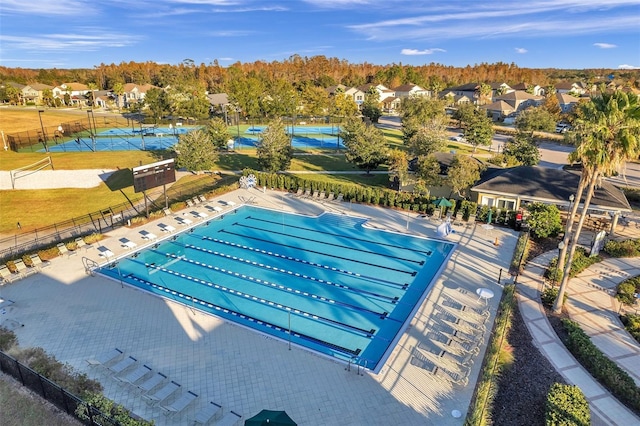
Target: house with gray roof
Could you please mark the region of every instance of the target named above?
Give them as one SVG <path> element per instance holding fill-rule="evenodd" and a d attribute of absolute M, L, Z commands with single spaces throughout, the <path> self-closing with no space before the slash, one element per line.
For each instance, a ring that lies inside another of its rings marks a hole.
<path fill-rule="evenodd" d="M 569 209 L 571 195 L 575 195 L 580 179 L 580 172 L 534 166 L 520 166 L 506 169 L 490 168 L 482 174 L 481 178 L 471 189 L 475 201 L 479 204 L 506 210 L 518 210 L 527 204 L 536 202 L 557 205 L 561 209 Z M 615 228 L 619 216 L 623 213 L 628 213 L 632 211 L 629 202 L 622 191 L 604 179 L 595 190 L 589 208 L 590 214 L 600 217 L 611 217 L 611 231 Z M 583 200 L 577 200 L 573 202 L 583 202 Z"/>

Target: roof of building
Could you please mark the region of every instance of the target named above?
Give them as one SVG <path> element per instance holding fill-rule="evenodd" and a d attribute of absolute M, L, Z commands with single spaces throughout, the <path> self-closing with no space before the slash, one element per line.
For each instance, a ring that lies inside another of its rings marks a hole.
<path fill-rule="evenodd" d="M 470 191 L 507 196 L 515 198 L 519 196 L 522 200 L 558 204 L 566 204 L 570 196 L 576 192 L 580 178 L 580 172 L 534 166 L 521 166 L 505 169 L 488 169 L 483 173 L 479 182 Z M 601 185 L 595 190 L 590 205 L 590 210 L 631 212 L 631 207 L 623 192 L 607 181 L 603 181 Z"/>

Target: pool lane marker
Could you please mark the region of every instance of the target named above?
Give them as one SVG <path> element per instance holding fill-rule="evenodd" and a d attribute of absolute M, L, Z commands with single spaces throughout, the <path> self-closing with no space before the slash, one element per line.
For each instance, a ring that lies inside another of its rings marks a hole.
<path fill-rule="evenodd" d="M 165 293 L 167 293 L 185 300 L 208 308 L 217 311 L 249 321 L 261 324 L 261 325 L 270 324 L 272 328 L 285 334 L 289 334 L 289 330 L 283 328 L 275 324 L 246 315 L 212 303 L 200 300 L 189 295 L 185 295 L 158 284 L 153 283 L 144 279 L 130 274 L 129 279 L 136 281 Z M 303 333 L 291 330 L 291 335 L 301 339 L 311 341 L 315 343 L 329 348 L 341 353 L 346 354 L 351 356 L 358 355 L 362 352 L 362 348 L 351 349 L 329 342 L 320 339 Z M 286 307 L 285 311 L 293 312 L 300 314 L 305 314 L 308 318 L 309 315 L 298 310 Z M 377 336 L 367 335 L 364 337 L 373 338 L 381 338 Z M 314 316 L 312 318 L 322 321 L 322 317 Z M 306 347 L 307 350 L 313 350 L 312 348 Z M 371 330 L 372 334 L 376 330 Z"/>
<path fill-rule="evenodd" d="M 395 282 L 357 273 L 342 269 L 333 267 L 310 261 L 305 260 L 282 254 L 255 248 L 225 240 L 201 235 L 197 235 L 203 240 L 211 241 L 216 243 L 228 245 L 233 247 L 240 248 L 254 252 L 268 255 L 320 268 L 342 273 L 348 275 L 366 279 L 371 281 L 383 283 L 399 287 L 403 290 L 405 290 L 409 287 L 408 283 L 399 284 Z M 252 262 L 253 265 L 265 266 L 261 263 Z M 415 276 L 418 272 L 415 271 L 411 272 L 411 276 Z M 300 276 L 299 272 L 294 275 Z M 301 276 L 307 278 L 306 274 Z M 186 244 L 181 245 L 186 246 Z"/>
<path fill-rule="evenodd" d="M 413 263 L 420 265 L 424 265 L 425 261 L 423 260 L 415 260 L 397 256 L 381 254 L 370 250 L 366 250 L 335 243 L 321 241 L 306 237 L 296 236 L 297 240 L 309 241 L 314 243 L 336 247 L 346 250 L 351 250 L 371 255 L 379 256 Z M 292 235 L 282 232 L 260 228 L 242 223 L 234 223 L 234 225 L 254 230 L 278 235 L 282 235 L 288 237 Z M 222 229 L 221 232 L 234 233 Z"/>
<path fill-rule="evenodd" d="M 299 229 L 311 232 L 343 238 L 350 240 L 359 241 L 369 243 L 371 243 L 371 241 L 367 239 L 350 236 L 346 236 L 342 234 L 333 233 L 306 227 L 287 224 L 286 226 L 289 228 Z M 433 253 L 433 250 L 424 250 L 407 248 L 399 245 L 384 243 L 372 243 L 381 246 L 383 246 L 416 252 L 423 253 L 430 257 Z M 280 226 L 282 226 L 282 222 L 273 221 L 259 218 L 255 218 L 251 216 L 247 216 L 246 218 L 252 220 L 269 223 Z M 272 232 L 271 230 L 266 232 Z M 328 223 L 326 222 L 320 222 L 323 223 Z M 286 235 L 291 235 L 289 234 L 283 234 Z"/>
<path fill-rule="evenodd" d="M 355 310 L 375 315 L 382 319 L 386 319 L 388 314 L 387 312 L 378 312 L 362 307 L 339 301 L 296 289 L 292 289 L 283 285 L 265 280 L 259 280 L 254 277 L 250 276 L 204 263 L 186 258 L 179 258 L 183 261 L 233 276 L 254 282 L 258 282 L 259 284 L 272 287 L 286 292 L 298 294 L 328 303 L 343 306 Z M 249 298 L 253 298 L 253 300 L 258 300 L 256 296 L 245 294 L 245 297 Z M 178 275 L 185 278 L 184 274 L 175 272 L 174 275 Z M 167 256 L 176 256 L 169 253 L 167 253 Z M 193 278 L 194 282 L 199 280 L 197 278 Z M 398 321 L 392 318 L 388 318 L 393 321 Z"/>
<path fill-rule="evenodd" d="M 155 268 L 160 269 L 160 271 L 200 284 L 241 297 L 261 302 L 256 296 L 236 290 L 228 288 L 212 282 L 194 277 L 175 271 L 161 267 L 156 265 Z M 284 310 L 293 312 L 323 322 L 360 333 L 363 337 L 374 338 L 376 331 L 375 329 L 366 330 L 359 327 L 344 323 L 336 320 L 293 308 L 283 304 Z M 179 297 L 184 298 L 191 301 L 206 305 L 207 302 L 201 301 L 190 296 L 186 296 L 181 293 L 177 293 Z M 139 281 L 149 282 L 135 276 L 128 277 Z M 151 283 L 152 287 L 163 287 L 158 284 Z M 377 337 L 381 339 L 388 340 L 381 337 Z"/>

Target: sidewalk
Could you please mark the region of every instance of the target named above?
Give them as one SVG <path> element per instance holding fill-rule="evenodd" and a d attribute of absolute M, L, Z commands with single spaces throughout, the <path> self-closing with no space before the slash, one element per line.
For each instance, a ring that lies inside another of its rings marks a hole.
<path fill-rule="evenodd" d="M 549 261 L 558 254 L 553 250 L 542 255 L 527 263 L 523 272 L 518 279 L 518 301 L 521 313 L 535 344 L 568 383 L 579 386 L 590 404 L 593 425 L 640 425 L 640 419 L 616 399 L 585 370 L 566 348 L 550 325 L 540 301 L 540 293 L 544 285 L 543 275 Z M 592 286 L 585 291 L 576 292 L 574 279 L 570 288 L 572 306 L 583 306 L 581 311 L 571 308 L 581 319 L 590 322 L 596 318 L 601 319 L 605 313 L 610 318 L 616 315 L 616 311 L 611 311 L 611 301 L 608 306 L 604 300 L 612 298 L 601 290 L 595 290 Z M 634 360 L 638 366 L 639 352 L 633 357 L 621 352 L 619 344 L 612 338 L 620 336 L 616 333 L 605 334 L 606 338 L 596 339 L 604 342 L 605 353 L 617 361 L 622 359 L 629 367 Z M 602 306 L 605 310 L 598 308 L 587 309 L 583 297 L 588 297 L 605 302 Z M 601 278 L 595 271 L 596 265 L 584 272 Z M 593 325 L 598 322 L 589 325 L 595 335 L 600 331 Z M 605 296 L 594 296 L 594 292 L 598 292 Z M 626 340 L 623 348 L 628 348 Z M 602 329 L 609 326 L 601 324 Z"/>

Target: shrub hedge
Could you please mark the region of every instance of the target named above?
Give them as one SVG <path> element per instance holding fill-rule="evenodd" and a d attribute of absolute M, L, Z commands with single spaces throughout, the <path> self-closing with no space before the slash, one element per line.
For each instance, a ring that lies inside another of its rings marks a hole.
<path fill-rule="evenodd" d="M 606 242 L 604 248 L 603 247 L 604 252 L 613 257 L 635 257 L 640 256 L 640 239 L 629 239 L 622 241 L 617 241 L 611 240 Z"/>
<path fill-rule="evenodd" d="M 624 314 L 620 318 L 627 331 L 640 343 L 640 314 Z"/>
<path fill-rule="evenodd" d="M 592 342 L 588 335 L 580 328 L 579 324 L 571 320 L 565 318 L 561 320 L 568 335 L 567 347 L 570 351 L 589 372 L 595 378 L 604 386 L 619 400 L 628 407 L 638 413 L 640 412 L 640 389 L 635 384 L 634 380 L 614 362 L 605 356 Z"/>
<path fill-rule="evenodd" d="M 640 276 L 638 277 L 630 278 L 618 284 L 617 289 L 616 297 L 622 304 L 632 305 L 636 303 L 636 294 L 640 292 Z"/>
<path fill-rule="evenodd" d="M 586 249 L 582 247 L 578 247 L 576 250 L 569 275 L 570 277 L 574 277 L 590 266 L 603 260 L 599 255 L 591 257 L 588 254 Z M 545 278 L 555 282 L 558 281 L 559 274 L 557 268 L 558 258 L 556 257 L 550 261 L 548 268 L 545 272 Z"/>
<path fill-rule="evenodd" d="M 588 402 L 580 388 L 576 386 L 555 383 L 551 388 L 547 396 L 545 423 L 548 426 L 589 426 L 591 423 L 590 412 Z"/>

